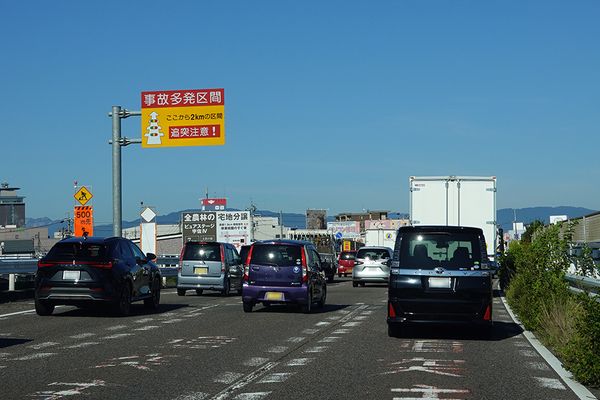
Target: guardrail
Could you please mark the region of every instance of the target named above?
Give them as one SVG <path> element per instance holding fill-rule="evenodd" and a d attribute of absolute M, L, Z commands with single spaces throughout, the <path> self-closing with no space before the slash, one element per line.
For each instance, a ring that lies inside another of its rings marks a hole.
<path fill-rule="evenodd" d="M 25 259 L 16 258 L 12 259 L 0 259 L 0 275 L 9 275 L 9 291 L 15 291 L 15 275 L 31 275 L 36 273 L 38 259 L 33 258 Z M 161 276 L 164 278 L 177 276 L 179 260 L 178 256 L 167 255 L 163 255 L 156 258 L 155 263 L 158 265 L 161 272 Z"/>
<path fill-rule="evenodd" d="M 599 296 L 598 300 L 600 301 L 600 280 L 592 278 L 576 275 L 570 274 L 566 274 L 565 278 L 569 283 L 572 290 L 581 292 L 585 290 L 586 291 L 590 292 L 590 295 L 595 296 Z"/>

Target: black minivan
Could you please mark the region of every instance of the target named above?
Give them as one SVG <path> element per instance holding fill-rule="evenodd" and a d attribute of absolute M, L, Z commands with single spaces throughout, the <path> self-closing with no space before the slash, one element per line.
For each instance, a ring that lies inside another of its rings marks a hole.
<path fill-rule="evenodd" d="M 391 264 L 388 297 L 388 335 L 394 337 L 399 335 L 402 325 L 411 322 L 431 322 L 435 323 L 454 322 L 463 322 L 475 324 L 481 327 L 482 333 L 489 336 L 492 326 L 492 311 L 493 297 L 492 284 L 493 268 L 487 257 L 484 235 L 481 228 L 444 226 L 408 226 L 399 228 Z"/>

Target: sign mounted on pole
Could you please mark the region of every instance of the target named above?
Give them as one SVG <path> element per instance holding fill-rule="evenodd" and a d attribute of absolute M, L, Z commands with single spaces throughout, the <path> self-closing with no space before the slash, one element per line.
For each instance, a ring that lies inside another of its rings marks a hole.
<path fill-rule="evenodd" d="M 227 203 L 227 199 L 225 198 L 203 198 L 205 199 L 201 199 L 201 210 L 204 211 L 221 211 L 225 210 Z"/>
<path fill-rule="evenodd" d="M 79 190 L 74 194 L 74 198 L 83 206 L 87 204 L 91 199 L 93 196 L 91 192 L 84 186 L 83 186 L 79 188 Z"/>
<path fill-rule="evenodd" d="M 84 237 L 89 236 L 93 236 L 93 208 L 90 206 L 74 206 L 74 235 Z"/>
<path fill-rule="evenodd" d="M 202 146 L 225 145 L 224 112 L 224 89 L 196 89 L 194 90 L 155 91 L 141 92 L 142 147 L 148 148 L 184 146 Z"/>

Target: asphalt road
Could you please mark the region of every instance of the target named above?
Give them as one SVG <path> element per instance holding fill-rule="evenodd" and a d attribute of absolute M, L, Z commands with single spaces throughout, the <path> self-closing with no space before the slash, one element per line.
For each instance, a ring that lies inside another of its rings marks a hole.
<path fill-rule="evenodd" d="M 528 342 L 510 318 L 499 298 L 495 299 L 493 339 L 486 341 L 467 328 L 426 326 L 410 329 L 400 338 L 388 338 L 385 320 L 386 286 L 352 287 L 349 280 L 328 284 L 328 305 L 308 315 L 285 307 L 257 307 L 249 314 L 243 312 L 239 296 L 224 297 L 208 292 L 198 297 L 191 290 L 186 297 L 178 297 L 173 289 L 163 290 L 160 313 L 148 313 L 141 303 L 135 303 L 131 317 L 119 318 L 101 310 L 82 310 L 71 307 L 58 307 L 52 316 L 40 317 L 34 314 L 32 300 L 0 304 L 0 399 L 171 399 L 175 400 L 230 399 L 246 400 L 271 399 L 577 399 L 575 395 Z"/>

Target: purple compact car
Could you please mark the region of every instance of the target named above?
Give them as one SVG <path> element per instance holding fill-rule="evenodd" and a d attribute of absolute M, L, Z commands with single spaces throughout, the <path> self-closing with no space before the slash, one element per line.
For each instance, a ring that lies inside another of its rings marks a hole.
<path fill-rule="evenodd" d="M 312 243 L 303 241 L 285 240 L 255 242 L 250 249 L 245 264 L 242 293 L 243 306 L 244 312 L 251 312 L 255 304 L 261 303 L 265 306 L 272 304 L 296 304 L 301 305 L 304 312 L 310 313 L 314 302 L 320 307 L 324 306 L 326 299 L 326 280 L 322 269 L 320 257 Z"/>

